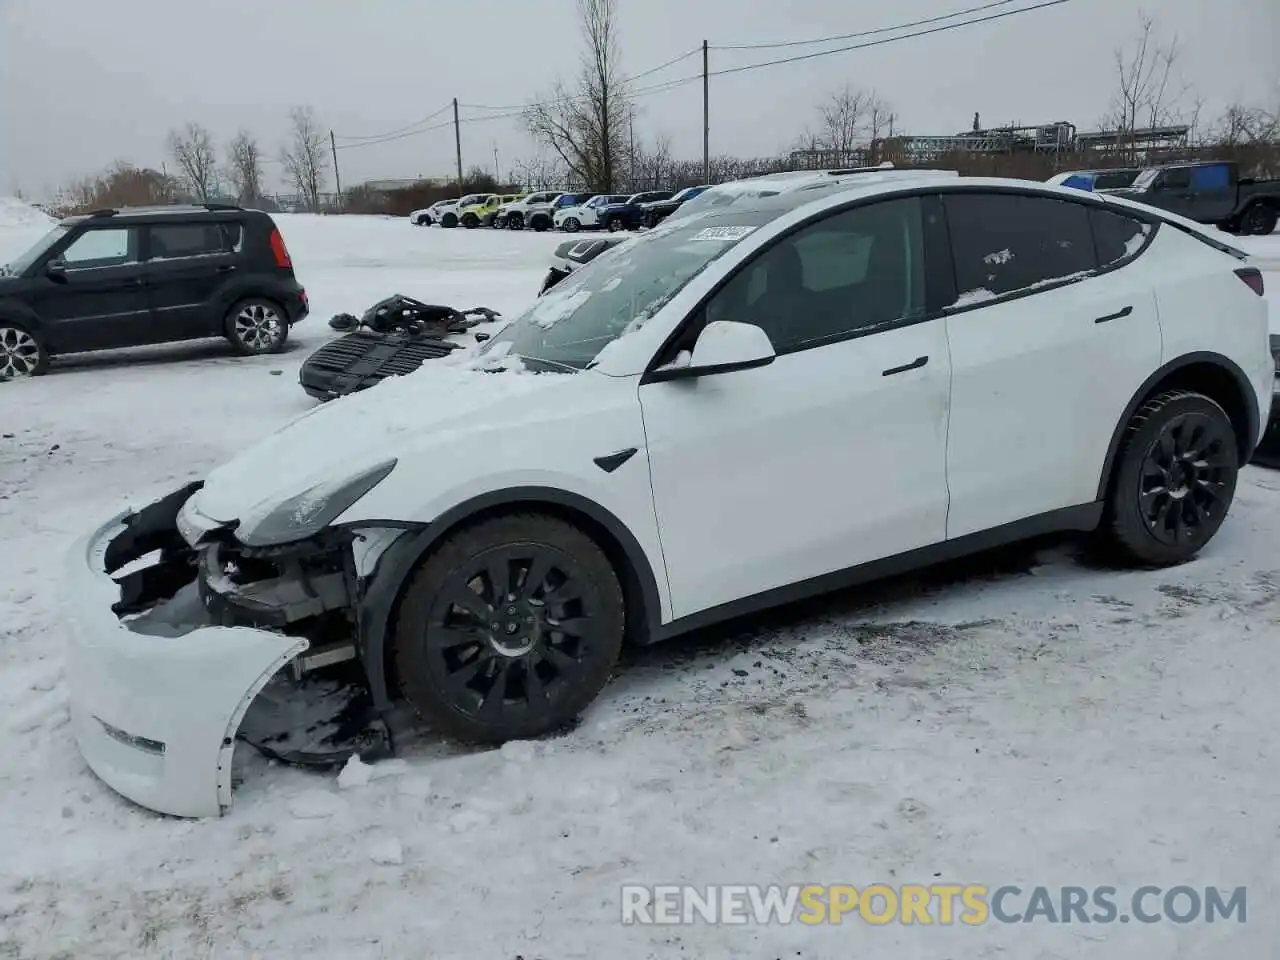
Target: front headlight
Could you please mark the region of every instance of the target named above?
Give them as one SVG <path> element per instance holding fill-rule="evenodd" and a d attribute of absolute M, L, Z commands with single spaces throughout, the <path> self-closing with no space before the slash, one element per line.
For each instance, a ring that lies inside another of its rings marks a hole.
<path fill-rule="evenodd" d="M 249 546 L 267 546 L 304 540 L 320 532 L 359 500 L 393 471 L 397 461 L 392 459 L 357 475 L 320 483 L 297 495 L 276 505 L 258 516 L 243 518 L 236 532 L 237 539 Z"/>

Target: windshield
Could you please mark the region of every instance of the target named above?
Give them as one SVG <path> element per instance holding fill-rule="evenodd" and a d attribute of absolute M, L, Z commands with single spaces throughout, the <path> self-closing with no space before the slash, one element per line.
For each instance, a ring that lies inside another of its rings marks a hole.
<path fill-rule="evenodd" d="M 706 227 L 700 223 L 674 228 L 662 228 L 629 239 L 574 272 L 492 339 L 481 352 L 496 357 L 516 355 L 536 370 L 585 370 L 605 347 L 626 332 L 639 328 L 703 269 L 755 229 L 755 224 Z"/>
<path fill-rule="evenodd" d="M 70 228 L 66 226 L 60 225 L 52 229 L 24 253 L 12 261 L 6 266 L 0 264 L 0 276 L 21 276 L 43 256 L 51 246 L 67 233 Z"/>
<path fill-rule="evenodd" d="M 483 203 L 487 198 L 488 195 L 484 194 L 475 194 L 464 197 L 458 201 L 458 206 L 466 206 Z"/>

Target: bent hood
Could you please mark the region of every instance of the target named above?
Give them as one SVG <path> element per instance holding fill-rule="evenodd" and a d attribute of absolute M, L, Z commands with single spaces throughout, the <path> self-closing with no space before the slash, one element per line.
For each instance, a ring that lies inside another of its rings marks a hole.
<path fill-rule="evenodd" d="M 328 402 L 305 413 L 211 472 L 196 497 L 195 508 L 210 520 L 227 523 L 255 514 L 321 484 L 339 481 L 404 455 L 408 448 L 422 444 L 446 442 L 450 433 L 510 427 L 514 420 L 536 417 L 543 404 L 529 396 L 535 394 L 560 407 L 560 393 L 579 389 L 581 378 L 601 376 L 591 371 L 577 374 L 531 373 L 517 367 L 501 372 L 486 371 L 475 365 L 479 358 L 451 358 L 430 362 L 414 373 L 385 380 L 370 389 Z"/>

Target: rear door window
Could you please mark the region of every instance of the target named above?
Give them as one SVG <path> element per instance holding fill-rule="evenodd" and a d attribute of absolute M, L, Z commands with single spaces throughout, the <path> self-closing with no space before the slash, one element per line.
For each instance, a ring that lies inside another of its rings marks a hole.
<path fill-rule="evenodd" d="M 1230 185 L 1230 168 L 1225 164 L 1210 164 L 1191 169 L 1191 184 L 1194 189 L 1200 191 L 1226 191 Z"/>
<path fill-rule="evenodd" d="M 959 299 L 952 306 L 963 306 L 1014 293 L 1032 290 L 1083 276 L 1098 266 L 1087 208 L 1081 204 L 1053 198 L 1011 194 L 952 193 L 944 195 Z"/>
<path fill-rule="evenodd" d="M 177 224 L 150 227 L 150 259 L 155 260 L 178 259 L 219 255 L 237 252 L 242 248 L 243 230 L 241 224 L 234 222 L 219 222 L 215 223 Z"/>

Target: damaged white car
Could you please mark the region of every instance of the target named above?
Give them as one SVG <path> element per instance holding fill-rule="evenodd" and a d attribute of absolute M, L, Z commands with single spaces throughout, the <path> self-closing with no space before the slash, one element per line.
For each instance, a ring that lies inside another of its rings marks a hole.
<path fill-rule="evenodd" d="M 285 760 L 322 763 L 393 750 L 422 729 L 473 743 L 535 737 L 571 723 L 603 690 L 625 642 L 645 643 L 834 588 L 1050 530 L 1095 530 L 1123 556 L 1144 564 L 1180 563 L 1218 531 L 1267 415 L 1274 373 L 1258 270 L 1180 218 L 1096 195 L 1016 181 L 870 177 L 866 181 L 751 200 L 662 224 L 577 269 L 470 357 L 451 357 L 310 411 L 207 476 L 147 507 L 113 517 L 76 547 L 66 600 L 73 730 L 87 763 L 110 786 L 145 807 L 180 816 L 219 815 L 232 804 L 231 758 L 238 738 Z"/>

